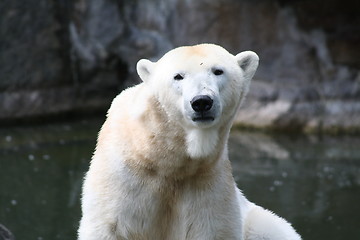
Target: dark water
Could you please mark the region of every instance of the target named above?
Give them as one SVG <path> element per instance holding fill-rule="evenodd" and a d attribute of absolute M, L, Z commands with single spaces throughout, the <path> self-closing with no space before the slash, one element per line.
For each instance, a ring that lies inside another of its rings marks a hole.
<path fill-rule="evenodd" d="M 250 200 L 272 210 L 290 221 L 302 236 L 306 240 L 360 239 L 360 137 L 341 137 L 335 138 L 272 136 L 257 133 L 233 132 L 229 145 L 235 178 L 239 186 Z M 76 239 L 76 232 L 80 215 L 80 197 L 82 177 L 87 168 L 95 145 L 96 135 L 102 120 L 92 120 L 41 126 L 0 128 L 0 222 L 12 231 L 18 240 L 33 240 Z"/>

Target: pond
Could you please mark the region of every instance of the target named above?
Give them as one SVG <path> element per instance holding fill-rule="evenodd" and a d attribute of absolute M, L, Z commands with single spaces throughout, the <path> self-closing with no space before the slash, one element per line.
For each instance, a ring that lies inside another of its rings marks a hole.
<path fill-rule="evenodd" d="M 360 137 L 352 137 L 348 136 L 336 137 L 270 135 L 264 133 L 240 131 L 232 131 L 229 146 L 229 150 L 235 178 L 240 188 L 250 200 L 277 213 L 291 222 L 305 240 L 326 239 L 360 239 Z M 0 128 L 0 222 L 14 233 L 16 239 L 33 240 L 76 239 L 76 232 L 81 214 L 80 209 L 80 198 L 82 179 L 87 168 L 95 145 L 97 132 L 102 124 L 102 119 L 94 119 L 43 125 Z"/>

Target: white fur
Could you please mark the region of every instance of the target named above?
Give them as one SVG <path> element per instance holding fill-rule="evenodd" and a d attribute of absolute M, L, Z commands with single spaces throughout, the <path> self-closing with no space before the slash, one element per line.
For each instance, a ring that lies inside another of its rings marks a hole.
<path fill-rule="evenodd" d="M 218 133 L 216 129 L 192 129 L 187 132 L 186 141 L 187 147 L 187 151 L 190 157 L 195 158 L 197 158 L 206 157 L 213 153 L 214 150 L 218 141 Z"/>
<path fill-rule="evenodd" d="M 108 112 L 108 116 L 99 134 L 97 146 L 83 185 L 82 210 L 83 214 L 78 232 L 80 240 L 210 240 L 214 239 L 259 240 L 300 240 L 299 236 L 288 222 L 272 213 L 248 201 L 237 187 L 233 178 L 227 150 L 227 139 L 234 116 L 245 96 L 259 60 L 256 54 L 248 51 L 234 56 L 219 46 L 207 44 L 178 48 L 169 52 L 156 63 L 146 60 L 140 60 L 137 65 L 137 70 L 144 83 L 128 89 L 115 98 Z M 196 95 L 210 95 L 214 103 L 210 113 L 214 121 L 196 121 L 195 114 L 190 102 Z M 179 72 L 184 77 L 180 81 L 173 78 Z M 223 74 L 214 74 L 214 69 L 223 69 Z"/>

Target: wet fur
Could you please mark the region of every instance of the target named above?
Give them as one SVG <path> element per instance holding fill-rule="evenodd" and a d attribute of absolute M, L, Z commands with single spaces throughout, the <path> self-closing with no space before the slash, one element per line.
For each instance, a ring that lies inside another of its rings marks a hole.
<path fill-rule="evenodd" d="M 98 236 L 101 231 L 103 236 L 114 236 L 108 239 L 132 239 L 210 239 L 218 234 L 219 238 L 236 239 L 232 229 L 242 225 L 236 219 L 231 217 L 237 204 L 235 200 L 235 187 L 231 173 L 231 168 L 224 151 L 224 142 L 225 138 L 219 139 L 216 153 L 209 158 L 191 159 L 186 153 L 186 140 L 185 131 L 167 118 L 159 103 L 152 97 L 140 100 L 148 103 L 143 114 L 135 116 L 128 114 L 131 110 L 124 109 L 121 113 L 111 114 L 117 109 L 127 105 L 123 100 L 129 101 L 120 95 L 113 103 L 108 118 L 100 131 L 98 145 L 89 171 L 86 178 L 84 189 L 90 188 L 96 198 L 103 196 L 104 198 L 90 204 L 91 211 L 101 210 L 103 216 L 109 216 L 108 220 L 104 220 L 102 224 L 109 227 L 83 239 L 103 239 L 91 237 Z M 216 223 L 218 231 L 205 234 L 216 221 L 222 223 Z M 126 91 L 141 91 L 144 86 L 140 85 Z M 119 203 L 115 203 L 111 198 L 119 199 L 123 200 Z M 123 161 L 118 162 L 119 155 Z M 199 233 L 204 234 L 202 238 Z M 95 221 L 90 218 L 88 221 Z"/>

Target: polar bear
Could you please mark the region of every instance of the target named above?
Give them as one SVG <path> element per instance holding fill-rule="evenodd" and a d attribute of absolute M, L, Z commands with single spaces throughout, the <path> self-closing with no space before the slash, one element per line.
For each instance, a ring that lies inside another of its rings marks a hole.
<path fill-rule="evenodd" d="M 297 240 L 301 238 L 288 222 L 269 211 L 248 201 L 235 184 L 228 155 L 227 144 L 230 128 L 235 115 L 249 88 L 249 84 L 258 66 L 258 56 L 252 51 L 242 52 L 234 56 L 220 46 L 209 44 L 180 47 L 170 51 L 156 62 L 143 59 L 137 63 L 137 71 L 143 83 L 124 91 L 114 99 L 98 137 L 97 146 L 83 185 L 82 208 L 83 214 L 78 232 L 79 240 L 152 240 L 156 239 L 181 240 L 239 239 L 244 240 Z"/>

